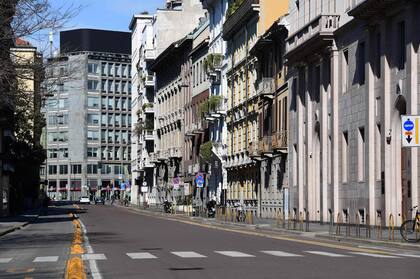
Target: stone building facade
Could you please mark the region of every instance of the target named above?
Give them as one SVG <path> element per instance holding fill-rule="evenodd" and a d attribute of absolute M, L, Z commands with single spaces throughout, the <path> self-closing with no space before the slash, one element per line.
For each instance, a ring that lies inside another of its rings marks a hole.
<path fill-rule="evenodd" d="M 417 115 L 419 107 L 419 58 L 418 51 L 419 33 L 417 29 L 420 12 L 418 1 L 381 1 L 365 0 L 361 1 L 322 1 L 316 6 L 313 1 L 290 1 L 290 12 L 289 21 L 291 25 L 286 54 L 289 70 L 289 82 L 291 89 L 290 118 L 289 165 L 290 204 L 291 214 L 297 215 L 309 213 L 309 220 L 325 222 L 330 220 L 355 222 L 356 216 L 364 223 L 388 225 L 391 214 L 398 226 L 409 214 L 409 208 L 419 204 L 418 168 L 418 152 L 416 148 L 409 149 L 401 147 L 401 115 Z"/>

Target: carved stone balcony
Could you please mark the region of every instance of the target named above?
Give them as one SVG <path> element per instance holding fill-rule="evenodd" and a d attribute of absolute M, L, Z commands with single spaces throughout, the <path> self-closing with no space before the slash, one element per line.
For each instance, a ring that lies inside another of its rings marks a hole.
<path fill-rule="evenodd" d="M 248 145 L 247 149 L 248 155 L 251 158 L 257 158 L 261 156 L 260 151 L 259 153 L 258 143 L 254 142 L 250 142 Z"/>
<path fill-rule="evenodd" d="M 272 140 L 271 136 L 264 136 L 259 142 L 259 152 L 260 152 L 265 155 L 263 156 L 271 157 L 273 152 L 272 144 Z"/>
<path fill-rule="evenodd" d="M 182 149 L 179 147 L 171 147 L 173 148 L 169 148 L 169 158 L 182 158 Z"/>
<path fill-rule="evenodd" d="M 274 95 L 275 89 L 275 82 L 274 78 L 262 78 L 259 83 L 258 85 L 257 94 L 264 98 L 272 99 Z"/>
<path fill-rule="evenodd" d="M 257 13 L 259 12 L 260 6 L 260 0 L 246 0 L 228 17 L 223 25 L 223 40 L 229 40 L 236 32 L 236 31 L 242 27 L 244 22 L 245 22 Z"/>
<path fill-rule="evenodd" d="M 272 135 L 272 148 L 275 150 L 287 151 L 288 145 L 288 131 L 284 130 L 285 131 L 279 131 Z"/>
<path fill-rule="evenodd" d="M 329 45 L 333 38 L 333 34 L 340 26 L 340 15 L 332 14 L 324 14 L 316 17 L 310 22 L 294 33 L 290 34 L 286 41 L 286 56 L 289 64 L 297 62 L 314 53 L 318 50 Z"/>

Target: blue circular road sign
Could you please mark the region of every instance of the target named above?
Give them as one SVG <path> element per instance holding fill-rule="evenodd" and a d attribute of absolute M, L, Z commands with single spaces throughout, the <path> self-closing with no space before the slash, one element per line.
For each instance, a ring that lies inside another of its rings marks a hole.
<path fill-rule="evenodd" d="M 197 187 L 202 187 L 204 183 L 204 175 L 202 173 L 198 173 L 196 176 L 195 183 L 196 181 Z"/>
<path fill-rule="evenodd" d="M 409 119 L 408 119 L 404 122 L 403 126 L 406 131 L 410 131 L 413 130 L 414 126 L 414 123 Z"/>

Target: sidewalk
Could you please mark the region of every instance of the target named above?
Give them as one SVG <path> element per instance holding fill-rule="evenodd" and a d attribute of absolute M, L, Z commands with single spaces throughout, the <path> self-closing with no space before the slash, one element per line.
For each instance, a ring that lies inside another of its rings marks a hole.
<path fill-rule="evenodd" d="M 129 209 L 151 215 L 170 217 L 175 219 L 192 221 L 198 223 L 205 224 L 217 227 L 223 227 L 237 229 L 242 229 L 252 231 L 258 231 L 259 233 L 291 235 L 314 239 L 321 239 L 353 244 L 367 244 L 398 248 L 409 248 L 420 249 L 420 243 L 408 243 L 403 241 L 398 228 L 394 229 L 394 240 L 392 240 L 392 231 L 390 235 L 391 241 L 388 233 L 388 229 L 376 230 L 371 228 L 370 233 L 370 238 L 366 237 L 369 232 L 365 227 L 361 227 L 359 231 L 356 227 L 350 227 L 340 226 L 339 233 L 336 225 L 332 227 L 328 224 L 310 223 L 308 232 L 305 223 L 301 224 L 298 221 L 294 226 L 293 222 L 287 223 L 287 221 L 283 224 L 274 219 L 270 219 L 254 218 L 253 224 L 240 223 L 234 222 L 228 222 L 219 218 L 214 218 L 192 217 L 183 212 L 175 214 L 167 214 L 158 209 L 147 209 L 130 206 Z"/>
<path fill-rule="evenodd" d="M 0 237 L 7 234 L 17 230 L 19 230 L 23 228 L 29 224 L 32 221 L 37 218 L 38 218 L 40 212 L 39 210 L 35 210 L 23 214 L 21 215 L 10 217 L 4 217 L 0 218 Z"/>

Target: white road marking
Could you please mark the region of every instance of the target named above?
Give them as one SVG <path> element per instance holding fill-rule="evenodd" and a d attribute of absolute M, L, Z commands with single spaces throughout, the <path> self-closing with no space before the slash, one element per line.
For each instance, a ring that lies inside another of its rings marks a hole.
<path fill-rule="evenodd" d="M 203 258 L 207 257 L 207 256 L 191 251 L 182 251 L 180 252 L 170 252 L 173 254 L 179 257 L 184 258 Z"/>
<path fill-rule="evenodd" d="M 152 253 L 144 252 L 140 252 L 138 253 L 126 253 L 126 255 L 132 259 L 156 259 L 157 257 L 151 254 Z"/>
<path fill-rule="evenodd" d="M 216 253 L 230 257 L 254 257 L 256 256 L 252 255 L 236 251 L 213 251 Z"/>
<path fill-rule="evenodd" d="M 406 254 L 402 253 L 400 254 L 395 254 L 393 255 L 404 257 L 420 258 L 420 254 Z"/>
<path fill-rule="evenodd" d="M 302 255 L 301 255 L 290 253 L 285 252 L 281 251 L 259 251 L 262 253 L 274 256 L 281 257 L 302 257 Z"/>
<path fill-rule="evenodd" d="M 12 261 L 13 258 L 0 258 L 0 263 L 10 263 L 8 262 Z"/>
<path fill-rule="evenodd" d="M 35 262 L 57 262 L 59 257 L 57 256 L 46 256 L 44 257 L 37 257 L 32 261 Z"/>
<path fill-rule="evenodd" d="M 87 232 L 86 228 L 80 218 L 79 217 L 79 221 L 82 227 L 83 232 L 83 236 L 85 247 L 87 251 L 89 254 L 93 254 L 95 252 L 89 243 L 89 240 L 87 236 Z M 102 277 L 100 273 L 95 260 L 89 260 L 89 265 L 91 273 L 93 279 L 102 279 Z"/>
<path fill-rule="evenodd" d="M 397 256 L 388 255 L 378 254 L 366 253 L 358 252 L 350 252 L 353 254 L 365 256 L 371 257 L 382 258 L 400 258 Z"/>
<path fill-rule="evenodd" d="M 331 257 L 351 257 L 350 255 L 346 255 L 333 253 L 320 251 L 304 251 L 304 252 L 312 254 L 324 256 Z"/>
<path fill-rule="evenodd" d="M 103 254 L 83 254 L 82 257 L 83 260 L 105 260 L 107 259 L 105 255 Z"/>

